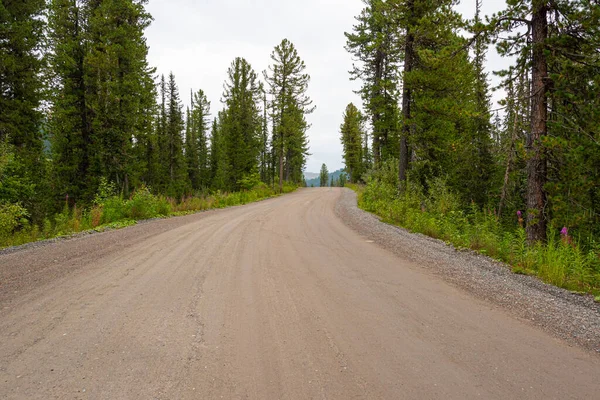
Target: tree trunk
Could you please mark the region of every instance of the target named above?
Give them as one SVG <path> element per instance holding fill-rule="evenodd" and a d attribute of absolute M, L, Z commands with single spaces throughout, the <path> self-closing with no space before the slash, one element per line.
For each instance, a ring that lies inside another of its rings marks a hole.
<path fill-rule="evenodd" d="M 405 49 L 405 54 L 403 78 L 402 113 L 403 113 L 403 125 L 400 146 L 399 175 L 399 188 L 400 192 L 404 191 L 406 187 L 407 173 L 409 164 L 408 137 L 410 133 L 411 106 L 412 96 L 412 92 L 406 83 L 406 76 L 414 69 L 414 35 L 411 30 L 410 21 L 406 36 Z M 411 22 L 414 15 L 414 0 L 408 0 L 407 5 L 410 15 Z"/>
<path fill-rule="evenodd" d="M 381 115 L 379 108 L 381 108 L 379 104 L 375 105 L 371 104 L 373 119 L 373 154 L 375 167 L 379 167 L 381 160 L 381 129 L 380 125 Z M 381 82 L 383 75 L 384 54 L 380 49 L 377 53 L 375 61 L 375 79 L 373 86 L 372 100 L 381 98 Z"/>
<path fill-rule="evenodd" d="M 543 139 L 547 132 L 547 82 L 548 76 L 547 61 L 545 51 L 545 44 L 548 34 L 547 9 L 546 0 L 533 0 L 532 31 L 533 56 L 532 61 L 532 92 L 531 115 L 531 130 L 527 139 L 527 151 L 528 155 L 527 166 L 528 181 L 527 200 L 527 237 L 530 244 L 546 240 L 547 217 L 545 213 L 546 197 L 544 186 L 547 178 L 547 167 Z"/>
<path fill-rule="evenodd" d="M 512 133 L 511 137 L 511 141 L 507 158 L 504 180 L 499 204 L 497 218 L 501 218 L 502 213 L 504 206 L 508 193 L 508 187 L 513 156 L 515 144 L 517 136 L 518 122 L 518 114 L 515 108 Z"/>
<path fill-rule="evenodd" d="M 283 157 L 284 150 L 283 141 L 283 136 L 282 134 L 280 138 L 281 142 L 281 146 L 279 154 L 279 185 L 280 193 L 283 193 L 283 176 L 284 172 Z"/>

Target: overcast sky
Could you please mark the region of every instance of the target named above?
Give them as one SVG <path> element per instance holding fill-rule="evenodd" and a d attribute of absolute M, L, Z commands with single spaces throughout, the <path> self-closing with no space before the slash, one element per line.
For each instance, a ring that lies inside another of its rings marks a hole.
<path fill-rule="evenodd" d="M 312 125 L 309 132 L 311 151 L 306 171 L 318 172 L 322 163 L 326 163 L 331 172 L 343 167 L 339 130 L 343 111 L 350 101 L 360 106 L 362 100 L 352 92 L 358 88 L 359 82 L 350 82 L 348 72 L 352 64 L 351 56 L 344 50 L 345 40 L 344 32 L 350 31 L 364 4 L 359 0 L 149 0 L 148 10 L 155 19 L 146 32 L 149 48 L 149 63 L 157 68 L 159 74 L 167 74 L 171 71 L 175 74 L 183 102 L 188 106 L 190 89 L 203 89 L 211 102 L 213 117 L 221 108 L 221 97 L 227 69 L 235 57 L 245 57 L 259 74 L 268 67 L 272 50 L 284 37 L 293 42 L 307 66 L 307 72 L 312 76 L 308 92 L 318 109 L 307 118 Z M 489 14 L 504 8 L 504 1 L 484 0 L 484 13 Z M 488 56 L 488 70 L 498 70 L 507 63 L 492 52 Z M 463 0 L 457 9 L 467 17 L 472 18 L 475 0 Z"/>

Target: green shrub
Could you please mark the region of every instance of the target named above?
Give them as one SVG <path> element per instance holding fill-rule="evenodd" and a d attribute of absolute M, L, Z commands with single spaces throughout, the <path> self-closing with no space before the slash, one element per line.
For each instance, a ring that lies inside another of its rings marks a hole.
<path fill-rule="evenodd" d="M 126 210 L 124 202 L 120 196 L 113 196 L 104 199 L 98 205 L 102 207 L 102 211 L 101 224 L 106 224 L 122 220 L 126 218 Z"/>
<path fill-rule="evenodd" d="M 159 217 L 162 216 L 167 216 L 171 211 L 170 205 L 166 199 L 153 195 L 146 186 L 142 186 L 140 189 L 136 190 L 131 199 L 125 202 L 124 207 L 123 205 L 126 219 L 141 220 Z"/>
<path fill-rule="evenodd" d="M 70 234 L 90 229 L 99 230 L 107 228 L 119 228 L 132 225 L 138 220 L 182 214 L 243 204 L 278 195 L 278 191 L 262 183 L 255 183 L 256 176 L 251 175 L 245 182 L 254 186 L 250 189 L 232 193 L 223 193 L 219 191 L 212 195 L 203 193 L 199 196 L 182 198 L 179 202 L 172 198 L 152 194 L 149 188 L 143 186 L 134 192 L 130 199 L 125 200 L 117 194 L 116 186 L 103 179 L 100 183 L 98 192 L 91 207 L 85 210 L 76 206 L 70 209 L 67 204 L 61 213 L 57 214 L 52 218 L 46 218 L 40 227 L 29 224 L 27 211 L 19 204 L 0 204 L 0 247 L 19 245 L 28 242 Z M 296 186 L 285 184 L 284 193 L 295 191 Z"/>
<path fill-rule="evenodd" d="M 259 185 L 262 184 L 259 173 L 254 173 L 245 176 L 240 180 L 238 182 L 238 186 L 239 184 L 241 190 L 244 191 L 252 190 L 253 189 Z"/>
<path fill-rule="evenodd" d="M 385 164 L 382 170 L 367 175 L 367 186 L 350 185 L 358 194 L 358 202 L 360 207 L 381 217 L 383 221 L 401 226 L 411 231 L 420 233 L 449 242 L 459 248 L 469 248 L 510 264 L 515 272 L 530 275 L 536 275 L 546 282 L 572 290 L 585 291 L 593 293 L 600 292 L 600 246 L 590 238 L 585 247 L 573 242 L 572 238 L 567 239 L 557 237 L 558 229 L 549 228 L 548 243 L 528 247 L 525 229 L 517 225 L 512 230 L 503 227 L 492 212 L 481 210 L 473 204 L 467 208 L 461 208 L 459 197 L 452 193 L 443 179 L 436 179 L 427 183 L 428 191 L 426 195 L 424 188 L 409 181 L 404 193 L 398 194 L 394 175 L 397 170 L 392 166 Z"/>
<path fill-rule="evenodd" d="M 27 218 L 29 215 L 26 209 L 19 204 L 0 204 L 0 245 L 10 242 L 10 239 L 16 230 L 28 224 Z"/>

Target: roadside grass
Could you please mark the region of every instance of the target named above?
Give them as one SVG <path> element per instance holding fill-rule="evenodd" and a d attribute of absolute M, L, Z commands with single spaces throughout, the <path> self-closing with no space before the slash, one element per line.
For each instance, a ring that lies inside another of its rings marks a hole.
<path fill-rule="evenodd" d="M 278 191 L 262 184 L 248 190 L 230 193 L 217 192 L 212 194 L 185 197 L 179 201 L 168 197 L 152 194 L 148 188 L 143 187 L 134 192 L 130 198 L 110 194 L 110 190 L 100 193 L 92 206 L 84 209 L 77 206 L 71 207 L 65 206 L 62 212 L 52 218 L 48 218 L 40 225 L 29 223 L 27 211 L 19 205 L 0 205 L 0 249 L 53 238 L 65 236 L 87 231 L 101 231 L 122 228 L 133 225 L 142 220 L 186 215 L 208 210 L 246 204 L 273 197 L 279 196 Z M 296 186 L 286 185 L 282 193 L 289 193 L 296 190 Z"/>
<path fill-rule="evenodd" d="M 596 301 L 600 303 L 600 244 L 589 238 L 584 245 L 571 237 L 560 236 L 558 229 L 549 229 L 548 243 L 527 246 L 525 229 L 515 221 L 515 229 L 508 230 L 500 224 L 493 213 L 478 210 L 475 206 L 466 211 L 460 208 L 457 200 L 441 184 L 432 186 L 429 197 L 425 198 L 417 188 L 409 187 L 400 197 L 392 185 L 372 180 L 366 186 L 346 185 L 357 192 L 359 208 L 377 215 L 385 222 L 402 227 L 412 232 L 419 233 L 442 240 L 460 249 L 470 249 L 510 265 L 514 273 L 536 276 L 546 283 L 561 287 L 576 293 L 594 295 Z"/>

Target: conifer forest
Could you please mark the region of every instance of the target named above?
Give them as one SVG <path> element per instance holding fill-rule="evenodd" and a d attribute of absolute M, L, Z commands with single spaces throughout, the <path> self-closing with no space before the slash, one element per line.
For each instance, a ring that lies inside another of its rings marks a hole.
<path fill-rule="evenodd" d="M 596 0 L 508 0 L 501 12 L 486 16 L 479 0 L 471 20 L 456 11 L 457 0 L 363 0 L 363 9 L 345 35 L 346 49 L 352 59 L 348 78 L 357 83 L 362 104 L 348 104 L 345 110 L 334 110 L 341 116 L 339 131 L 348 185 L 358 192 L 359 205 L 387 221 L 505 261 L 518 273 L 534 274 L 551 283 L 574 290 L 599 294 L 600 282 L 600 6 Z M 304 186 L 304 173 L 310 152 L 307 117 L 316 109 L 309 94 L 310 76 L 301 54 L 291 40 L 275 38 L 268 69 L 257 72 L 244 57 L 235 58 L 226 72 L 221 99 L 209 99 L 201 87 L 190 93 L 179 93 L 176 71 L 160 77 L 148 60 L 149 49 L 144 32 L 153 19 L 147 10 L 147 0 L 0 0 L 0 246 L 13 245 L 106 225 L 249 202 Z M 490 48 L 511 62 L 508 68 L 491 72 L 486 67 Z M 327 187 L 327 166 L 323 164 L 320 180 Z M 498 105 L 492 101 L 493 93 L 503 93 Z M 501 83 L 490 84 L 492 73 Z"/>
<path fill-rule="evenodd" d="M 308 148 L 306 115 L 315 110 L 307 91 L 310 79 L 304 63 L 293 43 L 285 39 L 272 49 L 270 68 L 260 74 L 242 57 L 235 58 L 226 72 L 220 112 L 211 111 L 211 102 L 201 88 L 191 93 L 189 107 L 184 107 L 175 74 L 157 76 L 154 66 L 147 64 L 148 48 L 144 34 L 153 17 L 146 11 L 147 0 L 71 0 L 0 1 L 0 246 L 20 243 L 102 225 L 246 202 L 290 190 L 302 183 Z"/>
<path fill-rule="evenodd" d="M 548 282 L 575 290 L 596 290 L 600 285 L 600 5 L 590 0 L 508 0 L 503 11 L 490 15 L 482 15 L 482 0 L 477 1 L 473 19 L 466 19 L 454 10 L 455 1 L 387 0 L 364 0 L 364 10 L 356 17 L 354 28 L 346 33 L 347 48 L 355 62 L 349 76 L 360 83 L 363 112 L 353 103 L 345 109 L 340 130 L 346 168 L 352 182 L 368 184 L 358 192 L 360 205 L 393 223 L 509 262 L 516 273 L 535 274 Z M 509 68 L 492 72 L 501 80 L 497 88 L 490 85 L 490 73 L 485 70 L 487 54 L 492 49 L 511 62 Z M 498 106 L 490 101 L 496 88 L 506 93 Z"/>

